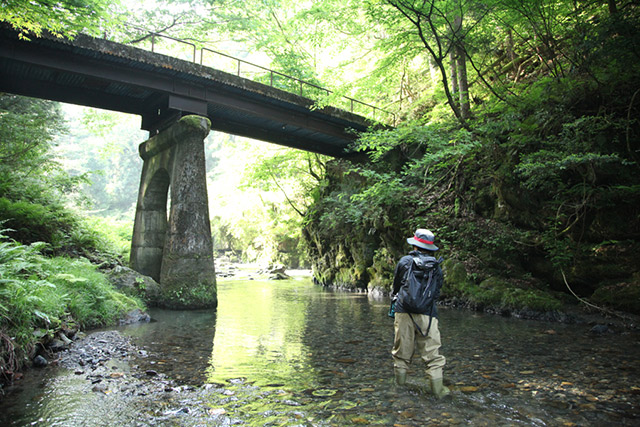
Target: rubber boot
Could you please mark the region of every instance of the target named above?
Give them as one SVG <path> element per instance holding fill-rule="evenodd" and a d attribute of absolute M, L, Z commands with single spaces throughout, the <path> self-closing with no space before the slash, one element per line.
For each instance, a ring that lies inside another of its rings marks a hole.
<path fill-rule="evenodd" d="M 406 385 L 406 379 L 407 373 L 406 369 L 394 368 L 394 372 L 395 380 L 397 385 L 402 386 Z"/>
<path fill-rule="evenodd" d="M 450 395 L 450 389 L 443 384 L 443 377 L 438 378 L 431 378 L 429 382 L 430 384 L 430 391 L 436 398 L 441 399 L 449 395 Z"/>

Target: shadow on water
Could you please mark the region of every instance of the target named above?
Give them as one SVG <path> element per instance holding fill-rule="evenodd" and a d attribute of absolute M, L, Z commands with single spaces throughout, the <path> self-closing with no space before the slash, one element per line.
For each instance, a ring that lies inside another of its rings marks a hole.
<path fill-rule="evenodd" d="M 82 389 L 74 375 L 58 371 L 25 392 L 17 404 L 21 405 L 21 426 L 39 419 L 46 425 L 74 425 L 73 420 L 83 420 L 77 425 L 91 425 L 95 419 L 127 425 L 275 425 L 330 426 L 360 425 L 411 426 L 464 424 L 481 425 L 637 425 L 640 417 L 640 343 L 637 331 L 591 336 L 588 325 L 568 325 L 510 319 L 441 308 L 442 353 L 447 357 L 446 379 L 453 391 L 453 400 L 438 401 L 420 392 L 424 379 L 421 366 L 416 362 L 409 376 L 415 387 L 398 389 L 393 385 L 390 349 L 393 337 L 393 320 L 387 317 L 388 299 L 372 300 L 368 295 L 327 291 L 305 279 L 282 281 L 220 281 L 219 286 L 219 307 L 217 311 L 178 312 L 152 309 L 153 323 L 120 328 L 144 351 L 130 365 L 130 371 L 156 371 L 183 384 L 197 385 L 188 392 L 133 393 L 129 400 L 122 391 L 92 399 L 90 411 L 68 402 L 89 400 L 89 396 L 78 397 Z"/>

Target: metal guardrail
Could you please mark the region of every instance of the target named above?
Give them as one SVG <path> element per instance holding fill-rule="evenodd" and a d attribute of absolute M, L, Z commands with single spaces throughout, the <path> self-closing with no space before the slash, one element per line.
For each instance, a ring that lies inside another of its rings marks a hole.
<path fill-rule="evenodd" d="M 323 92 L 329 95 L 335 92 L 330 90 L 292 76 L 287 75 L 224 53 L 219 52 L 205 47 L 201 47 L 199 64 L 204 66 L 204 58 L 205 52 L 207 52 L 221 56 L 236 62 L 236 74 L 241 78 L 241 64 L 259 69 L 269 74 L 269 85 L 274 88 L 274 77 L 278 76 L 295 83 L 299 88 L 298 95 L 303 96 L 303 87 L 313 88 L 317 91 Z M 146 32 L 151 40 L 151 52 L 156 52 L 156 38 L 164 38 L 182 44 L 190 46 L 193 52 L 191 61 L 197 64 L 197 48 L 196 44 L 163 34 L 151 31 L 135 26 L 130 26 L 137 30 Z M 385 114 L 391 117 L 391 125 L 396 125 L 396 114 L 367 103 L 366 103 L 344 95 L 339 97 L 349 102 L 349 112 L 354 113 L 354 106 L 358 105 L 371 110 L 372 114 L 372 119 L 382 121 L 376 117 L 376 113 Z M 285 90 L 281 87 L 276 87 Z"/>

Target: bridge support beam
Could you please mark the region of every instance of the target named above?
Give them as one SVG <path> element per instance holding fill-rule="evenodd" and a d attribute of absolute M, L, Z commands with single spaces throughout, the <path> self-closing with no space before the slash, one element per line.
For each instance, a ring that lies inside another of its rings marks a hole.
<path fill-rule="evenodd" d="M 211 124 L 207 118 L 196 116 L 186 116 L 140 145 L 140 155 L 144 161 L 137 204 L 130 260 L 133 269 L 158 281 L 161 288 L 161 295 L 158 304 L 170 308 L 184 309 L 213 307 L 217 305 L 216 281 L 208 207 L 204 150 L 204 139 L 209 133 Z M 169 214 L 167 219 L 167 205 L 170 201 Z"/>

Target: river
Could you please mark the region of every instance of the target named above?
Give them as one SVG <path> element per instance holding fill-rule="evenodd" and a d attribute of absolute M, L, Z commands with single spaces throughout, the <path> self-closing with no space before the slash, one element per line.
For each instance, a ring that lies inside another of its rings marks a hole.
<path fill-rule="evenodd" d="M 404 426 L 453 425 L 506 426 L 640 425 L 640 336 L 635 330 L 593 335 L 588 324 L 563 324 L 513 319 L 445 308 L 439 308 L 443 344 L 442 352 L 447 358 L 445 380 L 453 391 L 451 399 L 438 401 L 421 392 L 421 368 L 417 362 L 409 376 L 415 385 L 400 389 L 394 385 L 390 349 L 393 337 L 393 320 L 387 317 L 388 299 L 374 299 L 364 294 L 330 291 L 312 284 L 309 278 L 300 277 L 284 281 L 248 280 L 219 280 L 219 310 L 180 311 L 150 310 L 154 322 L 117 328 L 120 333 L 131 338 L 141 351 L 125 359 L 108 362 L 114 383 L 97 390 L 87 375 L 60 368 L 31 371 L 0 403 L 0 424 L 22 426 L 120 425 L 223 426 L 337 426 L 360 425 Z M 141 385 L 147 380 L 144 373 L 158 374 L 153 387 Z M 130 379 L 116 384 L 118 377 Z"/>

